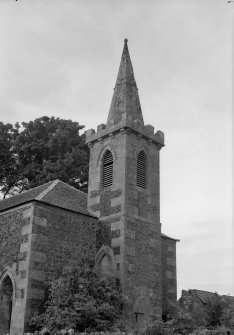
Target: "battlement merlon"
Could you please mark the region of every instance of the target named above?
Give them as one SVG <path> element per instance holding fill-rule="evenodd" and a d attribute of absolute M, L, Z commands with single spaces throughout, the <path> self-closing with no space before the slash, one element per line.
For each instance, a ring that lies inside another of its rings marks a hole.
<path fill-rule="evenodd" d="M 107 127 L 104 123 L 97 126 L 97 131 L 90 129 L 85 132 L 86 136 L 86 142 L 90 145 L 97 141 L 101 141 L 104 137 L 112 136 L 114 133 L 126 131 L 132 132 L 137 134 L 138 136 L 146 138 L 149 142 L 156 143 L 160 150 L 164 145 L 164 133 L 159 129 L 155 134 L 153 125 L 144 125 L 140 122 L 136 122 L 139 120 L 135 120 L 134 122 L 127 120 L 122 120 L 122 121 Z"/>

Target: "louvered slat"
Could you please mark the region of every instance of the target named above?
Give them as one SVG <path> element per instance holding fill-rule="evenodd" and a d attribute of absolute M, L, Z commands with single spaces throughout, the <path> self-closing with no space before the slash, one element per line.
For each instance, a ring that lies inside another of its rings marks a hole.
<path fill-rule="evenodd" d="M 137 186 L 142 188 L 146 189 L 147 181 L 147 163 L 145 154 L 142 150 L 138 155 L 137 160 Z"/>
<path fill-rule="evenodd" d="M 103 161 L 103 166 L 102 183 L 102 187 L 104 188 L 112 185 L 113 181 L 113 157 L 110 151 L 108 150 L 105 154 Z"/>

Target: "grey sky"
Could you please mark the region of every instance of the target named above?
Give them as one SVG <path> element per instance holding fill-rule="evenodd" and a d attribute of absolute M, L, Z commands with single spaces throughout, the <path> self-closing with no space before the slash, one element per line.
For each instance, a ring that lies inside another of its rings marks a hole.
<path fill-rule="evenodd" d="M 165 132 L 166 146 L 161 152 L 161 217 L 163 233 L 182 239 L 178 246 L 178 290 L 192 288 L 214 291 L 224 294 L 234 294 L 232 274 L 233 263 L 232 254 L 232 148 L 232 20 L 234 4 L 229 4 L 223 0 L 147 0 L 141 1 L 105 0 L 17 0 L 0 0 L 0 112 L 2 121 L 12 123 L 32 120 L 43 115 L 56 116 L 80 122 L 88 129 L 106 121 L 122 52 L 124 37 L 129 39 L 129 48 L 139 92 L 145 122 Z"/>

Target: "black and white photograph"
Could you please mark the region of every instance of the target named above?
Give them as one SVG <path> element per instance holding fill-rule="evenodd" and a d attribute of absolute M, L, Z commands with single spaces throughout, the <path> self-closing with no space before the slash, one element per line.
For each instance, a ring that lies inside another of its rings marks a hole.
<path fill-rule="evenodd" d="M 234 305 L 233 148 L 234 16 L 234 1 L 212 0 L 0 0 L 0 335 L 234 335 Z"/>

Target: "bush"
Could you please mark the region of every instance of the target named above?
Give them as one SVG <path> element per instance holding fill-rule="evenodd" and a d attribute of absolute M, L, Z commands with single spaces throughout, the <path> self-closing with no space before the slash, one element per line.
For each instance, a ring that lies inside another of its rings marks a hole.
<path fill-rule="evenodd" d="M 164 322 L 160 320 L 156 320 L 147 324 L 143 332 L 143 335 L 172 335 L 174 332 L 174 327 L 172 322 Z"/>
<path fill-rule="evenodd" d="M 183 334 L 185 335 L 191 333 L 196 327 L 192 319 L 184 318 L 181 318 L 177 319 L 172 321 L 172 322 L 174 329 L 174 333 L 179 334 Z"/>
<path fill-rule="evenodd" d="M 121 318 L 121 309 L 122 301 L 120 292 L 115 278 L 112 277 L 98 278 L 91 266 L 86 265 L 78 269 L 74 269 L 66 272 L 59 279 L 52 281 L 49 291 L 49 296 L 48 300 L 45 304 L 45 312 L 40 315 L 34 315 L 29 318 L 27 324 L 27 331 L 31 332 L 40 329 L 45 326 L 50 329 L 53 333 L 62 329 L 74 328 L 78 332 L 103 331 L 111 330 L 119 318 Z"/>

